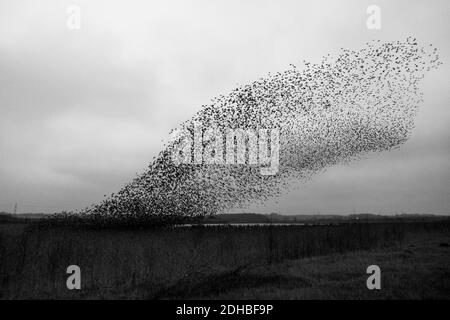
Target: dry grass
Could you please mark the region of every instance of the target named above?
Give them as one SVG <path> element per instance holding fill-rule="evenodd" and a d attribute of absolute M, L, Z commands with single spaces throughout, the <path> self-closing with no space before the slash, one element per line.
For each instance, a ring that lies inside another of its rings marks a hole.
<path fill-rule="evenodd" d="M 4 299 L 31 298 L 125 298 L 152 299 L 165 298 L 216 297 L 247 298 L 332 298 L 347 287 L 345 283 L 355 281 L 360 284 L 365 271 L 361 266 L 375 263 L 370 255 L 385 254 L 385 262 L 392 258 L 399 245 L 410 243 L 411 239 L 416 239 L 449 233 L 449 222 L 418 223 L 351 224 L 336 226 L 223 227 L 164 228 L 144 230 L 85 230 L 55 227 L 22 229 L 18 226 L 0 225 L 0 297 Z M 82 291 L 68 291 L 65 285 L 67 276 L 66 267 L 72 264 L 80 266 L 82 274 Z M 354 259 L 341 254 L 358 251 Z M 291 263 L 300 265 L 311 269 L 295 269 Z M 392 297 L 402 297 L 393 290 Z M 335 280 L 326 277 L 334 273 Z M 429 294 L 433 295 L 433 288 L 429 288 Z M 309 288 L 307 292 L 297 288 Z M 355 297 L 347 293 L 344 297 Z M 449 250 L 444 247 L 438 247 L 442 250 Z M 440 252 L 435 256 L 441 259 Z M 356 290 L 357 298 L 361 292 Z M 428 272 L 424 264 L 424 273 Z M 327 256 L 320 258 L 309 257 Z"/>

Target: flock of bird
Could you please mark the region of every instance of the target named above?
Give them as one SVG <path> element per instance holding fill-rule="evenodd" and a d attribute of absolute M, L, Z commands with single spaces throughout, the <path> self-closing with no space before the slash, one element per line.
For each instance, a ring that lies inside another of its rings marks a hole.
<path fill-rule="evenodd" d="M 398 147 L 407 140 L 414 126 L 414 118 L 423 97 L 419 85 L 426 71 L 437 68 L 441 64 L 436 50 L 431 46 L 421 47 L 411 36 L 404 41 L 385 42 L 373 41 L 366 44 L 361 50 L 355 51 L 343 49 L 335 56 L 327 55 L 319 64 L 304 63 L 304 67 L 300 70 L 292 64 L 286 71 L 273 74 L 237 88 L 228 94 L 217 97 L 177 129 L 192 134 L 194 123 L 201 123 L 204 128 L 215 127 L 221 132 L 231 129 L 256 130 L 261 129 L 279 129 L 279 171 L 274 175 L 261 175 L 258 167 L 242 164 L 237 165 L 190 163 L 174 163 L 172 155 L 179 141 L 170 141 L 149 166 L 147 170 L 100 203 L 77 212 L 81 216 L 108 218 L 145 220 L 154 217 L 177 218 L 205 216 L 256 203 L 262 203 L 285 192 L 294 186 L 297 181 L 307 179 L 313 174 L 335 164 L 353 160 L 371 152 L 388 150 Z M 203 141 L 206 146 L 211 141 Z"/>

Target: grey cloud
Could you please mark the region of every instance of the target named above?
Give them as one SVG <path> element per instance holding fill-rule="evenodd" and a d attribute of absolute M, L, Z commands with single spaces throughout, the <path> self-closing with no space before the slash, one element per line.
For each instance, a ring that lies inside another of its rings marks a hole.
<path fill-rule="evenodd" d="M 290 63 L 299 64 L 302 59 L 316 61 L 323 55 L 334 52 L 341 47 L 357 48 L 370 39 L 403 39 L 412 34 L 425 42 L 432 42 L 441 52 L 444 67 L 428 76 L 424 83 L 424 100 L 410 141 L 400 149 L 390 153 L 371 155 L 366 159 L 335 167 L 317 176 L 308 184 L 299 184 L 297 190 L 254 209 L 265 212 L 312 213 L 346 213 L 356 211 L 379 211 L 390 213 L 398 211 L 450 213 L 450 172 L 448 162 L 450 151 L 448 72 L 450 57 L 449 30 L 445 8 L 450 6 L 448 1 L 435 1 L 432 5 L 425 1 L 381 1 L 383 25 L 379 32 L 367 30 L 365 24 L 367 3 L 359 1 L 336 2 L 331 0 L 305 4 L 298 1 L 236 1 L 218 2 L 209 0 L 197 2 L 197 6 L 185 1 L 76 1 L 82 7 L 83 25 L 79 32 L 69 32 L 65 27 L 66 7 L 74 1 L 7 1 L 0 2 L 0 210 L 11 210 L 14 201 L 19 201 L 19 211 L 51 211 L 84 207 L 117 190 L 144 168 L 160 149 L 171 128 L 190 117 L 213 97 L 272 72 L 283 71 Z"/>

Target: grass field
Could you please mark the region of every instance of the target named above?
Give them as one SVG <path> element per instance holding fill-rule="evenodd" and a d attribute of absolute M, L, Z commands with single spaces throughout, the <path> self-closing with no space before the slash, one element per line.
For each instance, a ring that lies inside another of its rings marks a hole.
<path fill-rule="evenodd" d="M 144 230 L 88 230 L 54 227 L 36 227 L 29 223 L 0 223 L 0 299 L 90 299 L 94 298 L 147 299 L 213 299 L 217 298 L 238 299 L 443 299 L 450 299 L 450 221 L 438 222 L 355 223 L 329 226 L 257 226 L 235 227 L 226 226 L 148 229 Z M 382 290 L 368 290 L 366 286 L 366 268 L 373 264 L 379 265 L 382 272 Z M 70 265 L 80 265 L 82 289 L 71 291 L 66 288 L 66 268 Z"/>

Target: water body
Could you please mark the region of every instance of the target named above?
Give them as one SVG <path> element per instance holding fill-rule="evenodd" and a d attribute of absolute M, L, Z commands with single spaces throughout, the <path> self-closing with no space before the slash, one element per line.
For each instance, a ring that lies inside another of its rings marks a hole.
<path fill-rule="evenodd" d="M 202 226 L 207 227 L 228 226 L 239 227 L 254 226 L 271 226 L 275 227 L 280 226 L 302 226 L 315 225 L 319 225 L 317 224 L 316 224 L 294 223 L 208 223 L 204 224 L 189 224 L 177 225 L 177 227 L 191 227 Z"/>

